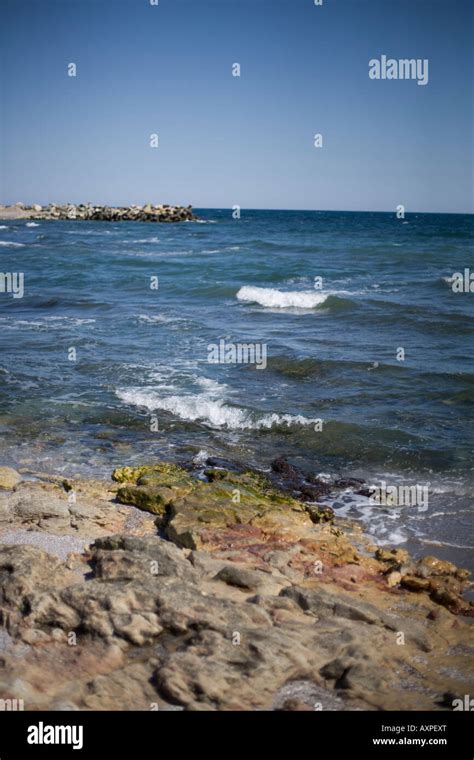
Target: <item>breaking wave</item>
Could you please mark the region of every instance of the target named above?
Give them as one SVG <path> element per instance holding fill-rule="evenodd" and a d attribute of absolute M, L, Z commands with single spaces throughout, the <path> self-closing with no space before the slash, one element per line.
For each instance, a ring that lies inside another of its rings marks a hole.
<path fill-rule="evenodd" d="M 175 395 L 164 397 L 155 391 L 143 389 L 116 390 L 117 397 L 125 403 L 144 408 L 150 411 L 162 410 L 177 416 L 181 419 L 191 422 L 201 422 L 212 427 L 223 428 L 234 430 L 252 430 L 268 429 L 280 426 L 308 426 L 316 424 L 317 420 L 310 419 L 300 415 L 281 414 L 273 413 L 259 416 L 239 407 L 226 404 L 222 399 L 211 399 L 207 393 L 180 395 Z"/>
<path fill-rule="evenodd" d="M 243 301 L 254 302 L 266 307 L 312 309 L 324 303 L 329 296 L 326 294 L 312 292 L 286 291 L 281 291 L 271 288 L 263 288 L 252 286 L 244 286 L 237 292 L 237 299 Z"/>

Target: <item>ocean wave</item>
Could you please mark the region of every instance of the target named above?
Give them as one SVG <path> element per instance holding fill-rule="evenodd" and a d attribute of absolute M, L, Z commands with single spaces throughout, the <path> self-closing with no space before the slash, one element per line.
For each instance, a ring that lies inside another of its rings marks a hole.
<path fill-rule="evenodd" d="M 96 319 L 61 316 L 49 316 L 37 320 L 17 319 L 12 319 L 8 317 L 0 317 L 0 324 L 2 324 L 2 328 L 10 329 L 25 328 L 38 328 L 42 330 L 57 329 L 75 327 L 81 326 L 85 324 L 95 323 Z"/>
<path fill-rule="evenodd" d="M 137 316 L 137 320 L 141 323 L 152 324 L 167 324 L 172 323 L 178 321 L 184 321 L 184 318 L 178 318 L 168 317 L 162 314 L 152 315 L 141 314 Z"/>
<path fill-rule="evenodd" d="M 220 393 L 227 389 L 227 385 L 220 383 L 212 378 L 195 376 L 194 375 L 193 379 L 196 384 L 203 388 L 209 393 Z"/>
<path fill-rule="evenodd" d="M 466 388 L 441 401 L 446 405 L 465 404 L 474 404 L 474 388 Z"/>
<path fill-rule="evenodd" d="M 223 399 L 213 399 L 206 393 L 179 395 L 163 397 L 154 390 L 138 389 L 117 390 L 116 395 L 125 403 L 152 411 L 160 410 L 168 412 L 188 422 L 201 422 L 212 427 L 234 430 L 257 430 L 278 427 L 308 426 L 316 424 L 317 420 L 298 415 L 272 413 L 263 415 L 256 415 L 248 410 L 226 404 Z"/>
<path fill-rule="evenodd" d="M 142 326 L 148 326 L 157 328 L 162 327 L 174 331 L 188 332 L 193 329 L 193 322 L 187 318 L 175 316 L 167 316 L 163 314 L 152 315 L 140 314 L 135 317 L 137 323 Z"/>
<path fill-rule="evenodd" d="M 26 225 L 26 227 L 39 227 L 40 225 L 38 223 L 34 222 L 27 222 Z"/>
<path fill-rule="evenodd" d="M 329 294 L 325 294 L 313 292 L 286 291 L 281 291 L 271 288 L 263 288 L 252 286 L 243 286 L 237 293 L 237 300 L 257 303 L 264 307 L 312 309 L 324 303 L 327 299 Z"/>
<path fill-rule="evenodd" d="M 421 543 L 441 547 L 449 547 L 459 549 L 473 550 L 474 546 L 462 544 L 458 543 L 448 542 L 444 540 L 439 540 L 423 538 L 419 537 L 418 539 Z"/>
<path fill-rule="evenodd" d="M 65 316 L 48 316 L 43 318 L 45 321 L 58 322 L 63 322 L 70 323 L 74 325 L 80 325 L 84 324 L 95 323 L 97 319 L 91 318 L 84 318 Z"/>
<path fill-rule="evenodd" d="M 8 229 L 8 226 L 6 225 L 0 225 L 0 229 Z"/>
<path fill-rule="evenodd" d="M 268 357 L 268 368 L 271 372 L 275 372 L 296 380 L 316 377 L 320 377 L 335 373 L 339 375 L 343 371 L 364 372 L 371 366 L 369 362 L 360 362 L 346 360 L 317 359 L 310 357 L 298 358 L 283 356 Z M 400 369 L 397 365 L 396 369 Z"/>
<path fill-rule="evenodd" d="M 200 449 L 198 453 L 194 456 L 192 460 L 195 465 L 200 466 L 205 465 L 207 460 L 208 459 L 210 455 L 208 451 L 204 449 Z"/>
<path fill-rule="evenodd" d="M 77 235 L 84 236 L 97 235 L 101 236 L 102 235 L 109 235 L 113 234 L 113 231 L 109 229 L 109 230 L 100 229 L 98 230 L 85 230 L 81 228 L 80 232 L 76 229 L 72 230 L 61 230 L 62 234 Z M 119 229 L 116 226 L 115 229 Z"/>
<path fill-rule="evenodd" d="M 0 246 L 4 247 L 8 246 L 13 247 L 25 247 L 25 244 L 21 243 L 14 242 L 10 241 L 0 241 Z"/>
<path fill-rule="evenodd" d="M 316 244 L 292 243 L 287 243 L 280 241 L 271 241 L 267 239 L 257 238 L 246 240 L 246 244 L 255 248 L 260 252 L 273 252 L 280 253 L 288 251 L 288 252 L 307 253 L 317 253 L 322 249 Z"/>

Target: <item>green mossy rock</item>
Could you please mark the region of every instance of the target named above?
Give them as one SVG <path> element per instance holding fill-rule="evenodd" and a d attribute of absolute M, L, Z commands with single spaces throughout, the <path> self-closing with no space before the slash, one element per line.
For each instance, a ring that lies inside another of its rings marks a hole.
<path fill-rule="evenodd" d="M 251 525 L 270 531 L 282 526 L 289 531 L 298 523 L 309 521 L 317 522 L 329 520 L 331 516 L 327 508 L 306 505 L 275 489 L 265 477 L 255 472 L 232 473 L 225 470 L 210 468 L 206 470 L 207 482 L 191 477 L 184 469 L 172 464 L 159 463 L 135 468 L 126 467 L 115 469 L 112 478 L 123 484 L 117 493 L 117 500 L 121 503 L 129 504 L 158 515 L 165 515 L 164 526 L 168 537 L 184 548 L 198 548 L 202 543 L 202 536 L 206 534 L 206 541 L 214 530 L 221 530 L 241 525 Z"/>
<path fill-rule="evenodd" d="M 131 484 L 120 488 L 117 493 L 117 499 L 120 503 L 133 505 L 143 510 L 156 514 L 164 514 L 167 505 L 175 496 L 173 489 L 163 488 L 158 488 L 147 486 L 138 486 Z"/>
<path fill-rule="evenodd" d="M 112 474 L 112 479 L 117 482 L 124 483 L 132 483 L 137 484 L 138 480 L 143 477 L 147 477 L 160 480 L 165 479 L 169 479 L 174 482 L 178 480 L 185 480 L 192 483 L 193 481 L 185 470 L 174 464 L 162 462 L 152 465 L 145 465 L 137 467 L 126 467 L 116 468 Z"/>

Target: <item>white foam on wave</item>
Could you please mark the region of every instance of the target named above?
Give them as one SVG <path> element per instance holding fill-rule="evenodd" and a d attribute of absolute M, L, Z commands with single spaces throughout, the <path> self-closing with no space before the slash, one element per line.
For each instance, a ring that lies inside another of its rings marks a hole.
<path fill-rule="evenodd" d="M 25 247 L 25 244 L 21 243 L 14 242 L 10 241 L 0 241 L 0 246 L 21 247 Z"/>
<path fill-rule="evenodd" d="M 39 227 L 40 225 L 38 223 L 34 222 L 27 222 L 26 225 L 26 227 Z"/>
<path fill-rule="evenodd" d="M 221 398 L 212 398 L 212 393 L 201 393 L 164 396 L 159 392 L 141 388 L 116 390 L 117 396 L 125 403 L 153 411 L 160 410 L 168 412 L 184 420 L 192 422 L 199 421 L 209 426 L 234 430 L 250 430 L 269 429 L 275 426 L 308 426 L 316 424 L 317 420 L 306 418 L 301 415 L 280 414 L 274 413 L 258 416 L 254 415 L 249 411 L 236 406 L 230 406 Z"/>
<path fill-rule="evenodd" d="M 47 316 L 35 320 L 17 319 L 13 319 L 9 317 L 0 317 L 0 322 L 5 329 L 28 328 L 40 328 L 44 330 L 49 329 L 59 329 L 82 326 L 82 325 L 95 323 L 97 321 L 92 318 L 83 318 L 64 316 Z"/>
<path fill-rule="evenodd" d="M 91 324 L 96 322 L 96 318 L 84 318 L 65 316 L 47 316 L 43 318 L 46 321 L 66 323 L 69 323 L 75 326 L 79 326 L 85 324 Z"/>
<path fill-rule="evenodd" d="M 160 410 L 168 412 L 186 421 L 203 421 L 214 427 L 227 427 L 231 429 L 243 429 L 247 421 L 245 412 L 238 407 L 234 408 L 225 405 L 224 400 L 212 400 L 206 393 L 200 394 L 174 395 L 164 397 L 156 391 L 142 389 L 130 389 L 126 390 L 117 390 L 117 396 L 126 403 L 153 411 Z"/>
<path fill-rule="evenodd" d="M 200 466 L 200 465 L 204 465 L 209 457 L 210 456 L 208 451 L 204 449 L 201 449 L 193 458 L 193 460 L 192 460 L 194 464 Z"/>
<path fill-rule="evenodd" d="M 9 227 L 6 225 L 0 225 L 0 229 L 6 229 Z"/>
<path fill-rule="evenodd" d="M 243 301 L 257 303 L 265 307 L 275 308 L 291 308 L 312 309 L 326 301 L 328 294 L 312 292 L 288 291 L 281 291 L 271 288 L 264 288 L 253 286 L 244 286 L 237 292 L 237 299 Z"/>
<path fill-rule="evenodd" d="M 165 324 L 172 323 L 178 321 L 183 321 L 183 318 L 172 317 L 168 317 L 162 314 L 152 315 L 140 314 L 137 318 L 139 322 L 149 324 Z"/>
<path fill-rule="evenodd" d="M 77 229 L 73 230 L 65 230 L 61 232 L 64 234 L 77 235 L 86 236 L 95 235 L 114 234 L 109 230 L 87 230 L 81 229 L 79 233 Z"/>
<path fill-rule="evenodd" d="M 208 393 L 215 394 L 219 394 L 227 389 L 227 385 L 220 383 L 212 378 L 195 376 L 193 378 L 195 383 L 205 390 Z"/>

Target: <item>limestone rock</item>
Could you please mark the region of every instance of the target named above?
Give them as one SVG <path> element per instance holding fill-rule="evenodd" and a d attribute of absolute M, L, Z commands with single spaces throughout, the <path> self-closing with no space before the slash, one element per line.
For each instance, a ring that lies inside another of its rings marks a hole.
<path fill-rule="evenodd" d="M 227 565 L 219 571 L 215 577 L 216 580 L 220 580 L 229 585 L 250 590 L 256 590 L 264 584 L 264 577 L 262 577 L 262 573 L 254 572 L 245 568 L 242 568 L 235 565 Z"/>
<path fill-rule="evenodd" d="M 430 561 L 419 564 L 386 548 L 376 557 L 355 547 L 348 523 L 311 521 L 306 505 L 255 472 L 211 469 L 207 481 L 193 477 L 183 468 L 157 463 L 153 466 L 116 470 L 114 485 L 43 476 L 0 494 L 0 506 L 11 533 L 43 535 L 53 551 L 58 535 L 70 541 L 88 529 L 87 549 L 63 559 L 32 546 L 3 546 L 0 537 L 0 693 L 25 700 L 25 709 L 170 710 L 355 710 L 443 710 L 439 695 L 465 693 L 471 651 L 469 625 L 452 614 L 466 614 L 461 596 L 467 578 L 458 569 Z M 114 500 L 116 489 L 133 489 L 141 493 L 167 491 L 165 511 L 157 517 Z M 54 512 L 59 503 L 67 509 L 67 515 Z M 420 590 L 416 594 L 409 590 L 410 581 Z M 360 533 L 354 533 L 357 545 L 363 544 Z"/>
<path fill-rule="evenodd" d="M 0 467 L 0 489 L 11 489 L 21 481 L 21 475 L 15 470 L 9 467 Z"/>

